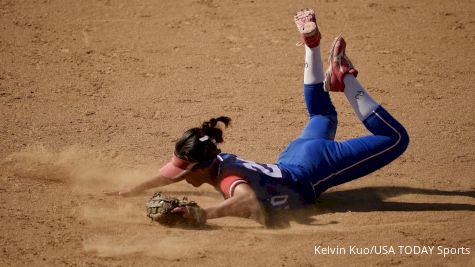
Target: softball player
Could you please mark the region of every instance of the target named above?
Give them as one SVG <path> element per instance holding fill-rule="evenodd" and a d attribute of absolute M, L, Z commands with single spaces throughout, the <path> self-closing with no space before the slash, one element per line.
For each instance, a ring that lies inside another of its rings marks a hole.
<path fill-rule="evenodd" d="M 223 141 L 223 131 L 231 121 L 228 117 L 219 117 L 203 123 L 202 127 L 189 129 L 176 143 L 175 152 L 171 161 L 161 168 L 158 175 L 143 183 L 128 189 L 107 193 L 127 196 L 134 195 L 147 189 L 184 180 L 197 187 L 208 182 L 223 194 L 225 201 L 203 209 L 208 219 L 226 216 L 259 217 L 266 211 L 303 207 L 315 203 L 316 197 L 329 188 L 362 177 L 386 165 L 401 155 L 407 148 L 410 139 L 404 127 L 367 93 L 356 78 L 358 73 L 345 53 L 346 43 L 342 37 L 336 37 L 331 50 L 328 70 L 324 74 L 319 47 L 321 37 L 313 10 L 308 9 L 297 12 L 294 19 L 305 47 L 304 94 L 309 117 L 309 121 L 299 137 L 290 143 L 280 155 L 276 164 L 262 164 L 241 159 L 234 155 L 220 152 L 217 145 Z M 344 93 L 357 116 L 372 135 L 365 136 L 338 142 L 334 140 L 337 126 L 337 113 L 330 99 L 329 91 Z M 185 217 L 190 216 L 186 210 L 178 210 Z"/>

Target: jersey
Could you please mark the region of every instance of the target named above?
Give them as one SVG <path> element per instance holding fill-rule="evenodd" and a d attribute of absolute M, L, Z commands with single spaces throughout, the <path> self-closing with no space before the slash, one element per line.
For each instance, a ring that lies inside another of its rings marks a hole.
<path fill-rule="evenodd" d="M 218 155 L 218 179 L 219 183 L 218 188 L 222 193 L 225 198 L 232 197 L 234 189 L 239 183 L 247 183 L 253 190 L 262 206 L 268 210 L 276 210 L 298 208 L 306 206 L 315 202 L 316 197 L 311 182 L 302 183 L 291 179 L 291 173 L 281 166 L 273 164 L 261 164 L 241 159 L 232 154 L 222 153 Z"/>

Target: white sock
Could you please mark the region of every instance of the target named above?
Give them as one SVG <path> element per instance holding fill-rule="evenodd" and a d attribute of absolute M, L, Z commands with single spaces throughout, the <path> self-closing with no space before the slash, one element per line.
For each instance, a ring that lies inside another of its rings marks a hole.
<path fill-rule="evenodd" d="M 350 74 L 345 75 L 343 80 L 345 85 L 344 93 L 351 105 L 354 111 L 358 117 L 361 121 L 365 120 L 371 113 L 372 111 L 376 109 L 379 105 L 365 90 L 354 76 Z"/>
<path fill-rule="evenodd" d="M 304 84 L 314 84 L 323 83 L 324 79 L 324 74 L 322 62 L 320 52 L 320 46 L 314 47 L 315 48 L 310 48 L 305 45 L 305 59 L 304 80 Z"/>

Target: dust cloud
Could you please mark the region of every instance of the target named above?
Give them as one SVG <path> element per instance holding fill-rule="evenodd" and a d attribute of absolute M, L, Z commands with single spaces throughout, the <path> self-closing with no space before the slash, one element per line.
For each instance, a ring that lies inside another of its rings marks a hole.
<path fill-rule="evenodd" d="M 32 146 L 21 151 L 13 153 L 6 157 L 3 163 L 12 168 L 17 176 L 24 178 L 35 179 L 42 179 L 50 181 L 62 182 L 81 187 L 102 186 L 121 186 L 129 184 L 133 184 L 146 179 L 154 173 L 154 167 L 150 165 L 148 166 L 132 166 L 130 162 L 122 156 L 77 146 L 73 146 L 57 151 L 53 151 L 48 149 L 43 146 Z"/>
<path fill-rule="evenodd" d="M 88 239 L 83 242 L 83 247 L 85 251 L 94 252 L 100 257 L 111 257 L 138 253 L 161 258 L 171 259 L 204 255 L 205 240 L 195 239 L 191 242 L 188 236 L 164 236 L 152 231 L 147 234 L 137 234 L 133 236 L 124 237 L 102 236 Z"/>

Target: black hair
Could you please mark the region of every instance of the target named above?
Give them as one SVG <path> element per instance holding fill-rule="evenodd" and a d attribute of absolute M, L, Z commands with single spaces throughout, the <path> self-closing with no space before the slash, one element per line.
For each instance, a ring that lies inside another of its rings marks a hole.
<path fill-rule="evenodd" d="M 175 148 L 175 155 L 179 158 L 191 162 L 204 162 L 216 157 L 219 152 L 217 145 L 218 144 L 223 142 L 223 131 L 220 127 L 216 127 L 219 122 L 222 122 L 226 128 L 230 125 L 231 119 L 225 116 L 221 116 L 216 118 L 213 118 L 208 121 L 203 122 L 201 127 L 192 128 L 186 131 L 181 138 L 176 141 Z"/>

